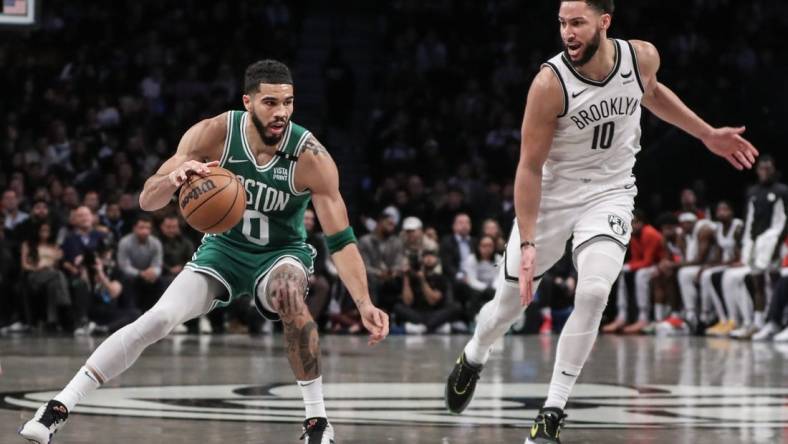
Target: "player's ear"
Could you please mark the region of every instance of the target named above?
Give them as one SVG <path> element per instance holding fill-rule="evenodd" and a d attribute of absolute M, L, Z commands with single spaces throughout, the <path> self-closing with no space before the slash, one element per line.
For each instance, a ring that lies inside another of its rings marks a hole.
<path fill-rule="evenodd" d="M 249 112 L 253 111 L 252 110 L 252 99 L 250 95 L 246 94 L 245 93 L 242 97 L 243 102 L 245 109 Z"/>
<path fill-rule="evenodd" d="M 612 16 L 606 13 L 601 15 L 601 19 L 602 29 L 606 31 L 609 29 L 612 21 Z"/>

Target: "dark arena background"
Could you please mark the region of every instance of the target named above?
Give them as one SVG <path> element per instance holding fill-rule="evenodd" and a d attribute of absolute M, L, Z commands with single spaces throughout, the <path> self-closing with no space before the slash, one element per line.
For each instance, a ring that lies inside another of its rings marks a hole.
<path fill-rule="evenodd" d="M 200 120 L 243 109 L 244 69 L 259 59 L 277 59 L 291 67 L 296 98 L 292 120 L 315 134 L 338 166 L 341 190 L 366 268 L 372 302 L 391 316 L 390 335 L 371 348 L 357 308 L 339 276 L 311 206 L 304 217 L 308 243 L 318 251 L 306 304 L 319 329 L 325 404 L 338 443 L 523 443 L 547 394 L 560 331 L 573 309 L 577 273 L 570 253 L 544 276 L 534 302 L 494 346 L 468 410 L 452 415 L 443 404 L 446 379 L 475 328 L 480 307 L 494 296 L 497 271 L 514 218 L 514 177 L 520 155 L 521 123 L 529 87 L 541 64 L 563 50 L 557 17 L 560 1 L 477 0 L 293 1 L 3 0 L 0 32 L 0 443 L 26 442 L 16 432 L 42 405 L 58 393 L 103 340 L 150 309 L 187 263 L 204 236 L 186 225 L 175 202 L 153 213 L 138 208 L 142 185 L 175 151 L 184 132 Z M 643 109 L 641 147 L 634 170 L 638 188 L 633 239 L 649 229 L 655 244 L 634 240 L 604 312 L 599 337 L 568 402 L 561 443 L 788 443 L 788 245 L 782 172 L 788 164 L 787 2 L 762 0 L 617 1 L 609 37 L 651 41 L 661 54 L 658 78 L 712 126 L 747 126 L 744 135 L 760 152 L 760 162 L 750 170 L 738 171 L 695 139 Z M 144 352 L 132 368 L 82 399 L 53 441 L 60 443 L 298 443 L 305 408 L 289 365 L 282 324 L 263 319 L 249 294 L 175 329 Z M 740 234 L 728 245 L 734 256 L 722 257 L 730 215 L 719 214 L 722 206 L 742 221 Z M 425 302 L 404 289 L 418 274 L 439 297 Z M 755 270 L 740 262 L 745 248 L 767 264 Z M 693 259 L 689 250 L 705 241 L 709 255 Z M 728 269 L 743 270 L 736 285 L 727 285 Z M 710 227 L 710 239 L 701 242 L 700 223 Z M 121 285 L 112 293 L 98 275 Z M 689 279 L 680 280 L 685 267 L 697 267 Z M 640 279 L 645 268 L 656 270 L 652 278 Z M 758 241 L 768 230 L 772 243 Z"/>

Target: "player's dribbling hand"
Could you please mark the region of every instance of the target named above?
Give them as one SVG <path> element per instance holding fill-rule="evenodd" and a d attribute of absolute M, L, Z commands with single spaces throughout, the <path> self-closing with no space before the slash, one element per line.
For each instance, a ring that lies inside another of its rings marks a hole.
<path fill-rule="evenodd" d="M 521 302 L 524 307 L 531 303 L 534 294 L 533 283 L 535 264 L 536 251 L 535 247 L 529 245 L 523 247 L 521 250 L 521 256 L 519 276 L 519 282 Z"/>
<path fill-rule="evenodd" d="M 754 165 L 755 159 L 759 154 L 758 150 L 747 140 L 741 136 L 745 130 L 745 126 L 734 128 L 730 127 L 714 128 L 709 135 L 701 139 L 707 148 L 715 154 L 724 158 L 738 170 L 749 169 Z"/>
<path fill-rule="evenodd" d="M 179 187 L 185 183 L 190 175 L 197 174 L 201 176 L 207 176 L 210 172 L 209 168 L 214 167 L 219 165 L 219 161 L 213 161 L 205 163 L 194 160 L 188 160 L 169 174 L 168 177 L 172 185 Z"/>
<path fill-rule="evenodd" d="M 368 344 L 370 345 L 374 345 L 385 339 L 389 332 L 389 319 L 387 314 L 373 305 L 370 301 L 359 308 L 362 322 L 365 327 L 370 333 Z"/>

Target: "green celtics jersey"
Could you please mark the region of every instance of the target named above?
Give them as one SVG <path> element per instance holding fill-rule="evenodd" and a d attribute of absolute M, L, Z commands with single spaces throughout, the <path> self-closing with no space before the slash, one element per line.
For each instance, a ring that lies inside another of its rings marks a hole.
<path fill-rule="evenodd" d="M 245 134 L 244 129 L 250 117 L 246 111 L 229 111 L 228 116 L 228 130 L 224 148 L 220 161 L 220 166 L 234 173 L 246 191 L 246 207 L 242 220 L 230 230 L 216 236 L 229 245 L 248 251 L 269 251 L 304 243 L 306 238 L 303 222 L 304 213 L 311 196 L 308 191 L 299 192 L 295 189 L 294 180 L 296 161 L 301 152 L 303 145 L 310 133 L 304 128 L 290 121 L 285 130 L 278 151 L 266 165 L 258 165 L 256 158 L 250 147 Z"/>

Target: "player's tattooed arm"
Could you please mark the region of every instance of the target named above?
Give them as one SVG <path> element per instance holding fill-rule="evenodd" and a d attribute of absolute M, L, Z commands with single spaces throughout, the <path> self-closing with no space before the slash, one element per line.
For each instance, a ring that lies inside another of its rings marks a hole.
<path fill-rule="evenodd" d="M 289 361 L 297 380 L 303 381 L 317 378 L 320 374 L 320 352 L 317 326 L 310 314 L 304 301 L 307 284 L 305 273 L 296 266 L 287 264 L 276 268 L 272 274 L 265 292 L 270 305 L 276 309 L 283 322 L 284 337 Z"/>
<path fill-rule="evenodd" d="M 303 148 L 305 152 L 309 152 L 315 156 L 319 156 L 323 155 L 330 156 L 327 150 L 317 139 L 317 138 L 310 134 L 307 139 L 304 143 Z"/>

